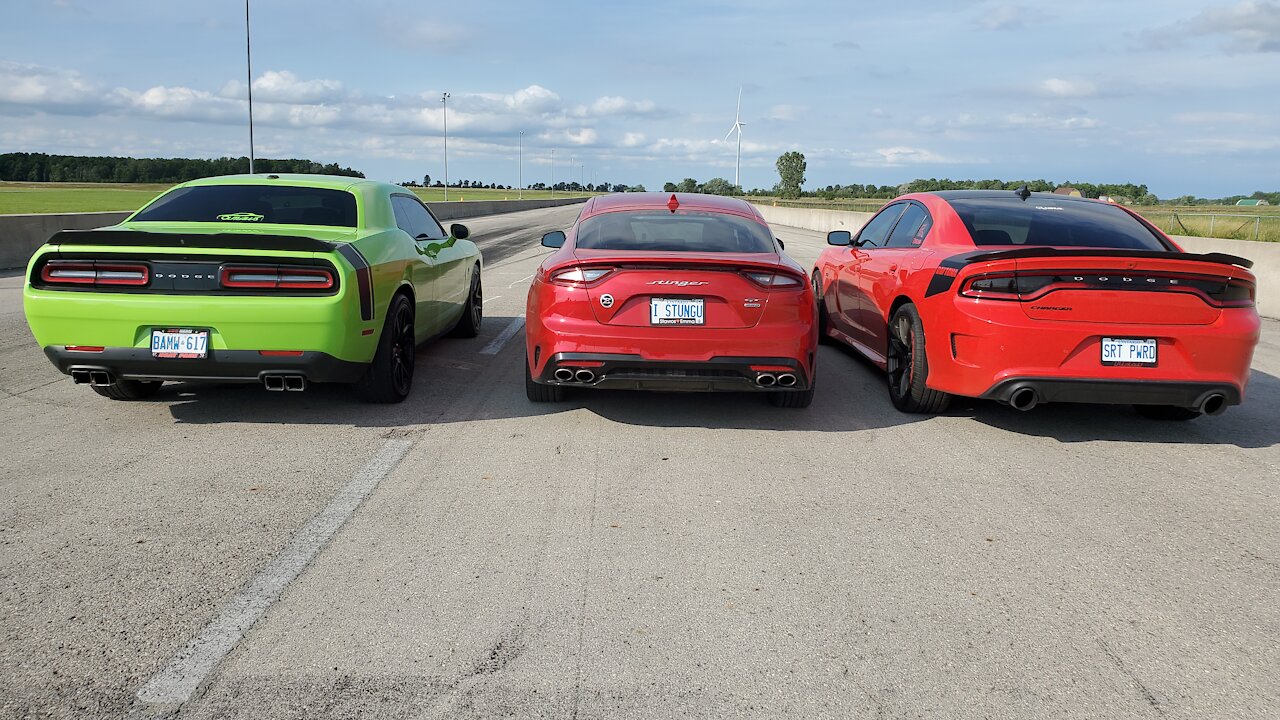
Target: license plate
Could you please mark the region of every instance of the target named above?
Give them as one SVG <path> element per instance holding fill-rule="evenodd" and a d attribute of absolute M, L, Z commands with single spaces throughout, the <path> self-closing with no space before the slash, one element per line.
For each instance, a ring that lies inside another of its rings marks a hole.
<path fill-rule="evenodd" d="M 1157 362 L 1157 341 L 1153 339 L 1101 338 L 1101 364 L 1106 365 L 1126 365 L 1155 366 Z"/>
<path fill-rule="evenodd" d="M 700 298 L 693 299 L 687 298 L 651 298 L 651 325 L 705 325 L 705 312 L 704 299 Z"/>
<path fill-rule="evenodd" d="M 198 359 L 207 357 L 208 343 L 208 330 L 174 329 L 153 330 L 151 338 L 151 349 L 153 357 L 162 358 Z"/>

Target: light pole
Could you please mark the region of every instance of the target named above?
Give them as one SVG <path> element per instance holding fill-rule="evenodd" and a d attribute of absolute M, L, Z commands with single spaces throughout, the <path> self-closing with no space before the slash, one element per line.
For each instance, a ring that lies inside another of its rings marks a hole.
<path fill-rule="evenodd" d="M 575 158 L 571 154 L 567 168 L 567 179 L 566 183 L 568 192 L 572 192 L 572 165 L 575 164 Z"/>
<path fill-rule="evenodd" d="M 249 0 L 245 0 L 246 49 L 247 82 L 248 98 L 249 142 L 249 173 L 253 175 L 255 160 L 252 103 L 252 79 L 250 29 Z"/>
<path fill-rule="evenodd" d="M 443 92 L 441 100 L 443 108 L 442 114 L 443 128 L 444 154 L 444 200 L 448 201 L 448 189 L 449 185 L 448 174 L 447 151 L 447 100 L 452 96 L 447 92 Z"/>
<path fill-rule="evenodd" d="M 518 199 L 522 199 L 523 182 L 522 181 L 522 139 L 525 132 L 524 130 L 518 132 Z"/>
<path fill-rule="evenodd" d="M 554 179 L 555 157 L 556 150 L 553 148 L 551 151 L 551 181 L 550 188 L 552 196 L 554 197 L 554 191 L 555 193 L 554 184 L 555 184 Z"/>

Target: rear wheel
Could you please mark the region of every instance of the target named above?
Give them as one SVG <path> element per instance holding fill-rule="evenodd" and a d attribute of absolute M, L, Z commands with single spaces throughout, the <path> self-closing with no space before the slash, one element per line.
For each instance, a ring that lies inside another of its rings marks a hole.
<path fill-rule="evenodd" d="M 161 387 L 162 381 L 139 381 L 120 378 L 116 378 L 109 386 L 92 386 L 93 390 L 99 395 L 116 400 L 136 400 L 143 399 L 153 396 Z"/>
<path fill-rule="evenodd" d="M 1145 418 L 1160 421 L 1185 421 L 1194 419 L 1200 416 L 1201 412 L 1186 407 L 1163 405 L 1135 405 L 1134 407 L 1138 414 Z"/>
<path fill-rule="evenodd" d="M 549 402 L 560 402 L 564 400 L 564 387 L 540 384 L 534 381 L 526 359 L 525 364 L 525 387 L 528 400 L 538 403 Z"/>
<path fill-rule="evenodd" d="M 888 386 L 891 401 L 898 410 L 909 413 L 934 414 L 944 412 L 950 403 L 950 395 L 927 388 L 928 367 L 925 349 L 925 336 L 922 321 L 914 305 L 907 303 L 894 312 L 889 324 L 889 344 L 887 356 Z"/>
<path fill-rule="evenodd" d="M 815 388 L 813 386 L 803 391 L 775 392 L 769 393 L 769 400 L 771 405 L 782 408 L 806 408 L 810 406 L 815 396 Z"/>
<path fill-rule="evenodd" d="M 474 338 L 479 334 L 483 318 L 483 294 L 480 268 L 477 266 L 473 275 L 467 301 L 464 307 L 462 315 L 457 324 L 450 333 L 451 337 L 466 338 Z"/>
<path fill-rule="evenodd" d="M 357 394 L 366 402 L 387 404 L 401 402 L 408 396 L 412 385 L 416 350 L 414 312 L 412 304 L 404 294 L 397 294 L 391 301 L 375 356 L 364 376 L 356 385 Z"/>

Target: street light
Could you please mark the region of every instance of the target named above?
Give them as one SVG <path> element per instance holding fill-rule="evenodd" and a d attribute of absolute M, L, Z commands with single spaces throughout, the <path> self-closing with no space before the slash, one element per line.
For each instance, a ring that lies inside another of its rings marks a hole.
<path fill-rule="evenodd" d="M 550 188 L 553 198 L 555 190 L 554 187 L 555 184 L 554 179 L 555 157 L 556 149 L 552 148 L 551 151 L 551 183 Z"/>
<path fill-rule="evenodd" d="M 448 190 L 449 184 L 448 175 L 447 152 L 447 101 L 451 96 L 449 92 L 444 92 L 441 99 L 443 110 L 442 112 L 444 149 L 444 200 L 448 201 Z"/>
<path fill-rule="evenodd" d="M 525 131 L 521 130 L 518 134 L 518 199 L 522 199 L 523 182 L 522 181 L 522 139 Z"/>
<path fill-rule="evenodd" d="M 254 163 L 255 159 L 252 104 L 252 76 L 250 30 L 249 0 L 245 0 L 246 51 L 248 102 L 249 140 L 249 173 L 254 174 Z"/>

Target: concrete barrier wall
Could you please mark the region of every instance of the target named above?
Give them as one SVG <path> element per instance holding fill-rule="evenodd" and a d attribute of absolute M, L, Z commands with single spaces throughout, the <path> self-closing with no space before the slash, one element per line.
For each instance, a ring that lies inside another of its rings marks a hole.
<path fill-rule="evenodd" d="M 92 229 L 117 224 L 132 212 L 98 212 L 92 213 L 0 215 L 0 269 L 23 268 L 35 250 L 58 231 Z M 581 203 L 585 202 L 586 197 L 537 200 L 458 202 L 437 202 L 425 203 L 443 223 L 458 218 L 476 217 Z"/>
<path fill-rule="evenodd" d="M 1220 252 L 1245 258 L 1254 261 L 1252 270 L 1258 281 L 1257 309 L 1261 316 L 1280 320 L 1280 243 L 1195 237 L 1173 236 L 1174 241 L 1189 252 L 1200 253 Z M 778 207 L 760 204 L 756 206 L 768 223 L 811 230 L 825 233 L 832 230 L 844 230 L 857 231 L 874 213 L 833 210 Z"/>

